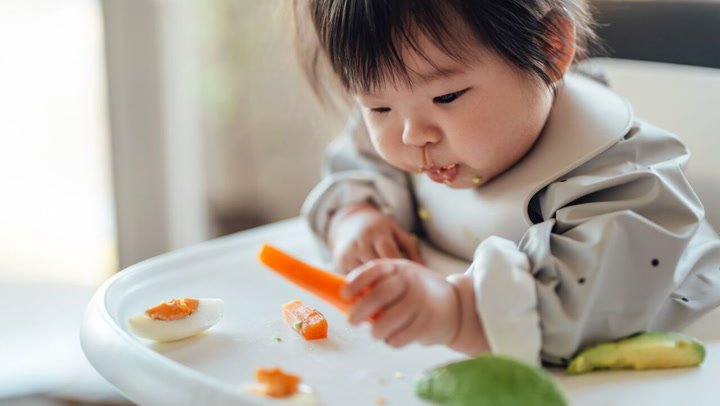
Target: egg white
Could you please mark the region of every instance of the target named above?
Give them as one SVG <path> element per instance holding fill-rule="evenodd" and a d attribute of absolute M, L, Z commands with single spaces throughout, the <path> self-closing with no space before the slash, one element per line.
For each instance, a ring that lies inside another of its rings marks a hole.
<path fill-rule="evenodd" d="M 190 315 L 184 318 L 176 320 L 159 320 L 153 319 L 142 313 L 133 316 L 128 319 L 128 327 L 134 334 L 141 337 L 163 342 L 179 340 L 201 333 L 219 322 L 223 315 L 224 303 L 222 299 L 204 298 L 200 298 L 198 302 L 197 310 Z"/>
<path fill-rule="evenodd" d="M 298 393 L 285 397 L 275 399 L 281 399 L 286 402 L 294 404 L 298 406 L 321 406 L 320 400 L 313 388 L 308 385 L 300 383 L 298 386 Z M 265 385 L 261 384 L 253 383 L 249 384 L 243 385 L 243 389 L 247 392 L 265 397 L 266 396 L 266 390 Z"/>

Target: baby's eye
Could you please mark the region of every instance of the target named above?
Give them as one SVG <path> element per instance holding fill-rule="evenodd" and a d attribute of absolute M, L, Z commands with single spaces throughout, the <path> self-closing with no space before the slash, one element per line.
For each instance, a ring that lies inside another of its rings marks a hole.
<path fill-rule="evenodd" d="M 458 91 L 454 92 L 433 98 L 433 102 L 435 103 L 442 104 L 446 104 L 450 103 L 454 101 L 469 89 L 465 89 Z"/>
<path fill-rule="evenodd" d="M 386 113 L 391 111 L 392 110 L 388 107 L 379 107 L 375 108 L 370 108 L 371 112 L 381 114 Z"/>

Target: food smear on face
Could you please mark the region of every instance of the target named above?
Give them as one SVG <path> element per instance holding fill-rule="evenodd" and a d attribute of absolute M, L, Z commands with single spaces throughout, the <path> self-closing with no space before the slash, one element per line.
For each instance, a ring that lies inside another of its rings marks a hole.
<path fill-rule="evenodd" d="M 459 171 L 459 167 L 455 164 L 451 164 L 446 166 L 440 167 L 434 167 L 426 169 L 425 172 L 429 178 L 435 182 L 439 183 L 443 183 L 450 184 L 455 180 L 458 175 Z"/>
<path fill-rule="evenodd" d="M 318 311 L 305 305 L 299 300 L 294 300 L 283 305 L 282 308 L 283 317 L 288 324 L 306 340 L 311 340 L 327 338 L 327 334 L 328 326 L 327 321 L 323 315 Z"/>
<path fill-rule="evenodd" d="M 142 313 L 134 315 L 128 319 L 129 330 L 137 336 L 161 342 L 175 341 L 199 334 L 219 322 L 223 314 L 224 303 L 222 299 L 210 298 L 195 299 L 186 297 L 181 299 L 171 299 L 149 308 Z"/>

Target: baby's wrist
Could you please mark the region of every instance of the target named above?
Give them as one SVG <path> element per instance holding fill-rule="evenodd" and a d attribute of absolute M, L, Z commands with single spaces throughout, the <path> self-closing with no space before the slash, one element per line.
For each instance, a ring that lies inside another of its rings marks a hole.
<path fill-rule="evenodd" d="M 365 200 L 349 204 L 339 208 L 334 214 L 333 217 L 341 217 L 349 215 L 358 211 L 367 210 L 378 210 L 378 207 L 370 201 Z"/>
<path fill-rule="evenodd" d="M 473 287 L 473 281 L 471 276 L 462 274 L 448 276 L 447 280 L 453 287 L 456 293 L 458 300 L 458 315 L 457 329 L 452 339 L 448 345 L 453 350 L 473 356 L 488 352 L 489 348 L 482 324 L 476 309 L 475 293 Z"/>
<path fill-rule="evenodd" d="M 456 285 L 446 279 L 446 282 L 449 286 L 452 294 L 452 302 L 445 307 L 449 310 L 450 315 L 446 315 L 445 319 L 450 321 L 450 326 L 445 326 L 445 330 L 449 332 L 441 344 L 445 345 L 452 348 L 453 343 L 457 340 L 458 335 L 460 331 L 462 319 L 462 305 L 459 291 Z"/>

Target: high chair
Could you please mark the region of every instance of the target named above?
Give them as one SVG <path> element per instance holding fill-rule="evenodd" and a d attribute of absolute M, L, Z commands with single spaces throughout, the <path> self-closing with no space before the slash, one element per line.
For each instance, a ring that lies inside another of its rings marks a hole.
<path fill-rule="evenodd" d="M 269 242 L 310 263 L 321 261 L 306 225 L 300 218 L 250 230 L 154 258 L 127 269 L 107 283 L 96 294 L 88 308 L 81 333 L 84 352 L 95 368 L 132 400 L 141 404 L 171 403 L 175 404 L 256 405 L 270 404 L 266 399 L 254 397 L 242 388 L 251 381 L 254 368 L 276 364 L 287 367 L 290 372 L 302 371 L 302 378 L 316 389 L 326 404 L 369 405 L 380 394 L 389 404 L 422 405 L 412 392 L 412 379 L 421 371 L 432 366 L 459 359 L 460 355 L 443 348 L 413 346 L 396 352 L 368 338 L 367 325 L 357 329 L 348 327 L 342 315 L 315 297 L 299 290 L 263 268 L 255 257 L 263 242 Z M 719 148 L 717 133 L 720 127 L 714 111 L 720 104 L 720 77 L 717 70 L 646 62 L 599 59 L 586 62 L 592 67 L 603 70 L 610 85 L 632 102 L 639 116 L 682 135 L 695 154 L 688 171 L 689 179 L 695 184 L 713 222 L 718 226 L 718 162 L 713 155 Z M 550 370 L 572 404 L 702 404 L 705 399 L 720 398 L 720 332 L 717 328 L 720 318 L 720 308 L 700 319 L 684 332 L 705 342 L 708 357 L 700 368 L 688 370 L 598 373 L 579 377 L 566 376 L 561 370 Z M 217 297 L 226 299 L 226 317 L 205 335 L 177 343 L 158 344 L 137 339 L 127 331 L 126 318 L 172 294 L 190 291 L 199 297 Z M 296 298 L 324 312 L 330 326 L 329 341 L 309 344 L 298 340 L 279 317 L 280 304 Z M 425 246 L 422 253 L 432 269 L 463 271 L 468 265 Z"/>

